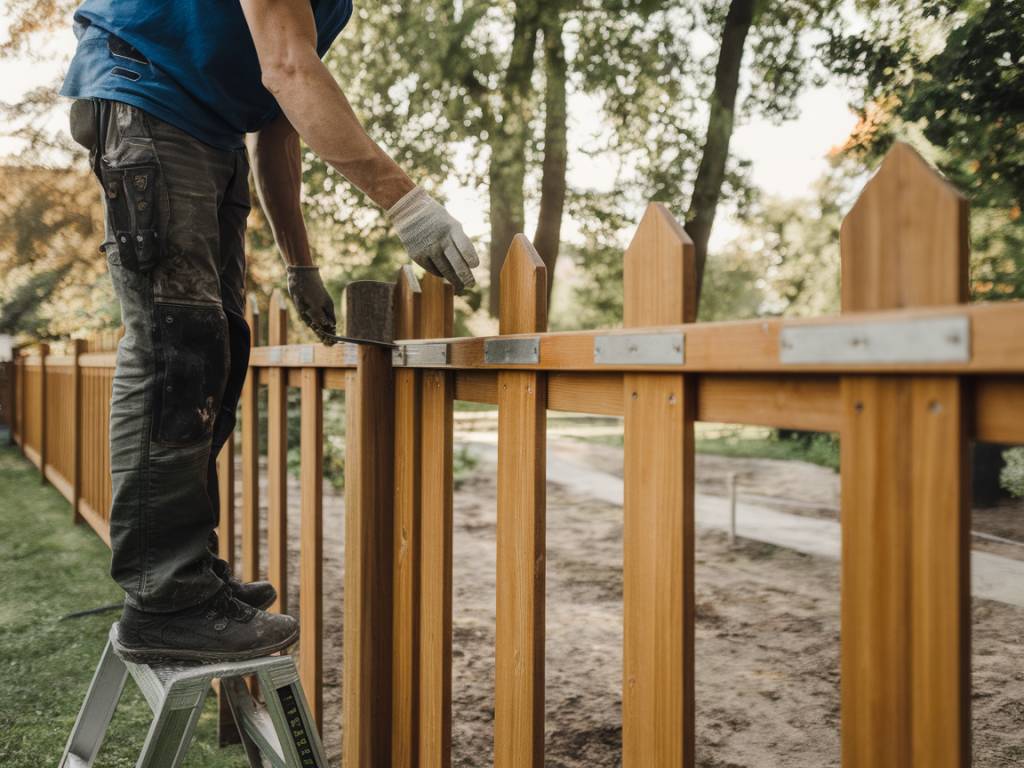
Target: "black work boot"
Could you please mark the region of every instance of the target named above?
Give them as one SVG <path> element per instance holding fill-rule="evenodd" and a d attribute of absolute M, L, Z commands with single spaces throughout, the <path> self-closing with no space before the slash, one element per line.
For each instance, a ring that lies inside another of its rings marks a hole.
<path fill-rule="evenodd" d="M 276 588 L 268 581 L 256 581 L 244 583 L 233 576 L 226 561 L 212 554 L 212 570 L 230 589 L 232 596 L 239 601 L 257 609 L 264 610 L 273 604 L 277 598 Z"/>
<path fill-rule="evenodd" d="M 277 598 L 277 591 L 273 584 L 268 581 L 256 581 L 244 583 L 230 575 L 225 581 L 233 597 L 237 600 L 256 609 L 265 610 L 274 603 Z"/>
<path fill-rule="evenodd" d="M 296 619 L 282 614 L 270 614 L 247 605 L 232 597 L 230 588 L 226 586 L 207 602 L 183 611 L 163 614 L 142 612 L 126 605 L 119 623 L 115 650 L 125 660 L 133 663 L 194 662 L 212 663 L 250 659 L 268 655 L 286 648 L 298 641 L 299 629 Z"/>

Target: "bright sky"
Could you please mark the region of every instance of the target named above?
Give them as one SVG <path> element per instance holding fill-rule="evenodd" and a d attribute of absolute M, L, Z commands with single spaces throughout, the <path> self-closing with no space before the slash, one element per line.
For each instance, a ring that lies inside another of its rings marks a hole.
<path fill-rule="evenodd" d="M 827 150 L 845 139 L 856 120 L 846 105 L 852 96 L 838 85 L 806 90 L 799 100 L 799 119 L 777 126 L 759 118 L 738 127 L 732 140 L 732 152 L 752 162 L 753 181 L 764 193 L 786 197 L 804 196 L 810 192 L 812 183 L 827 170 Z M 70 28 L 52 40 L 45 51 L 37 51 L 38 61 L 0 62 L 0 101 L 14 102 L 30 89 L 56 80 L 75 45 Z M 452 213 L 462 220 L 470 237 L 486 236 L 488 230 L 486 194 L 451 183 L 444 187 Z M 606 189 L 615 169 L 576 154 L 570 160 L 570 182 L 574 187 Z M 573 96 L 569 105 L 571 141 L 586 140 L 584 128 L 598 123 L 596 107 L 588 98 Z M 738 223 L 732 212 L 725 210 L 718 215 L 711 249 L 726 243 L 739 233 Z M 11 140 L 0 137 L 0 155 L 10 153 L 15 145 Z M 565 221 L 564 238 L 572 240 L 576 231 L 575 221 Z M 537 211 L 528 211 L 528 232 L 533 230 Z M 62 127 L 63 117 L 55 118 L 55 127 Z M 6 20 L 0 11 L 0 26 Z"/>

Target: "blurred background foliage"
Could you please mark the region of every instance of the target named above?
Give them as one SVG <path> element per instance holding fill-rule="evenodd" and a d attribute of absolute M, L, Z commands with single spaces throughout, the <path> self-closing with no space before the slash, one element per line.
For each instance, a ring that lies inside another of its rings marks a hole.
<path fill-rule="evenodd" d="M 415 178 L 442 196 L 451 179 L 486 196 L 491 238 L 481 288 L 458 300 L 459 328 L 464 332 L 498 304 L 495 275 L 512 233 L 526 230 L 528 210 L 537 224 L 532 236 L 553 277 L 552 325 L 569 328 L 616 324 L 621 316 L 621 253 L 643 202 L 658 199 L 684 219 L 703 262 L 716 213 L 726 205 L 740 217 L 741 234 L 709 254 L 701 319 L 832 313 L 838 308 L 838 226 L 853 194 L 895 138 L 911 141 L 970 198 L 972 205 L 972 291 L 979 300 L 1024 296 L 1024 220 L 1021 216 L 1024 157 L 1023 5 L 1021 0 L 870 0 L 852 5 L 829 0 L 786 2 L 663 0 L 508 1 L 426 0 L 416 3 L 357 3 L 353 21 L 326 59 L 371 131 Z M 56 82 L 4 107 L 4 131 L 22 140 L 20 153 L 0 159 L 0 331 L 28 338 L 60 337 L 118 324 L 117 311 L 97 250 L 100 210 L 83 154 L 50 117 L 67 106 L 56 95 Z M 728 148 L 736 124 L 759 116 L 779 123 L 796 117 L 800 91 L 831 79 L 852 85 L 860 120 L 832 156 L 832 169 L 801 198 L 762 195 L 750 179 L 749 163 Z M 334 295 L 352 278 L 389 279 L 405 256 L 378 209 L 309 152 L 304 159 L 304 200 L 314 246 Z M 1 57 L 32 57 L 35 41 L 68 24 L 74 2 L 11 0 Z M 283 285 L 283 270 L 258 207 L 250 220 L 250 287 L 265 305 L 273 288 Z M 614 168 L 612 191 L 573 187 L 566 168 L 571 151 Z M 583 94 L 597 105 L 601 129 L 573 136 L 569 97 Z M 572 285 L 557 286 L 557 259 L 572 261 Z M 562 238 L 567 218 L 573 221 L 573 239 Z"/>

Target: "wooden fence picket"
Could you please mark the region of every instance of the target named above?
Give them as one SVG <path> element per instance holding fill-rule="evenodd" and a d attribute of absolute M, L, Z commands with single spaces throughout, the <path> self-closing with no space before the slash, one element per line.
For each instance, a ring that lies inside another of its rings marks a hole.
<path fill-rule="evenodd" d="M 393 640 L 391 765 L 395 768 L 413 768 L 421 764 L 419 751 L 420 589 L 421 473 L 421 393 L 422 371 L 405 368 L 395 370 L 394 471 Z M 399 339 L 417 339 L 422 326 L 419 319 L 422 301 L 421 285 L 410 266 L 400 269 L 396 280 L 395 333 Z"/>
<path fill-rule="evenodd" d="M 278 598 L 269 610 L 283 613 L 288 611 L 288 477 L 288 386 L 286 369 L 275 367 L 267 370 L 267 487 L 268 503 L 267 540 L 268 561 L 267 566 L 268 580 L 277 588 Z M 271 297 L 268 315 L 268 345 L 273 346 L 287 345 L 287 332 L 288 314 L 286 302 L 280 290 L 275 289 Z"/>
<path fill-rule="evenodd" d="M 420 486 L 419 557 L 420 561 L 419 648 L 419 757 L 422 768 L 447 768 L 451 759 L 452 562 L 453 490 L 453 385 L 451 372 L 427 370 L 420 377 Z M 422 294 L 417 338 L 450 337 L 453 329 L 453 295 L 451 286 L 433 275 L 425 275 L 421 284 Z"/>
<path fill-rule="evenodd" d="M 259 450 L 258 369 L 250 367 L 247 373 L 240 399 L 241 413 L 242 487 L 241 527 L 242 531 L 242 563 L 241 576 L 246 582 L 259 579 L 260 554 L 259 539 Z M 251 342 L 254 347 L 259 344 L 260 332 L 259 310 L 254 297 L 250 296 L 246 303 L 246 321 L 250 328 Z"/>
<path fill-rule="evenodd" d="M 694 764 L 694 441 L 695 394 L 691 379 L 684 374 L 628 373 L 623 378 L 624 418 L 624 534 L 623 765 L 627 768 L 691 768 Z M 694 249 L 690 238 L 662 205 L 650 204 L 626 253 L 624 264 L 624 323 L 627 328 L 694 322 L 696 314 Z"/>
<path fill-rule="evenodd" d="M 970 618 L 967 441 L 963 383 L 958 376 L 850 376 L 841 378 L 842 559 L 841 662 L 842 751 L 844 768 L 963 768 L 970 764 L 969 712 Z M 956 304 L 967 300 L 967 203 L 908 146 L 896 144 L 844 220 L 841 235 L 843 313 L 903 307 Z"/>
<path fill-rule="evenodd" d="M 498 373 L 497 395 L 498 409 L 497 584 L 495 672 L 495 764 L 498 768 L 541 768 L 544 763 L 544 685 L 546 533 L 546 375 L 538 372 L 503 370 Z M 547 328 L 547 278 L 545 265 L 524 235 L 515 236 L 501 271 L 500 334 L 545 332 Z"/>
<path fill-rule="evenodd" d="M 300 587 L 299 591 L 300 615 L 299 672 L 312 714 L 322 732 L 323 728 L 323 695 L 322 686 L 323 652 L 323 381 L 322 372 L 316 368 L 301 368 L 300 444 L 300 481 L 301 488 L 300 525 Z"/>
<path fill-rule="evenodd" d="M 363 346 L 356 349 L 356 367 L 346 371 L 345 556 L 343 638 L 345 652 L 343 674 L 343 764 L 353 766 L 386 766 L 390 761 L 391 738 L 392 650 L 392 613 L 394 466 L 394 395 L 390 349 Z"/>

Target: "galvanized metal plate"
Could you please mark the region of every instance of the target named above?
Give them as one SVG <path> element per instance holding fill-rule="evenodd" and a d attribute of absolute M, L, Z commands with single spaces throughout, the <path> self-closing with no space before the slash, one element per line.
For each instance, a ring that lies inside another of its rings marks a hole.
<path fill-rule="evenodd" d="M 498 338 L 485 340 L 484 354 L 485 364 L 539 364 L 540 337 L 522 337 L 520 338 Z"/>
<path fill-rule="evenodd" d="M 680 365 L 684 363 L 684 333 L 644 333 L 642 334 L 620 334 L 595 337 L 594 343 L 594 364 L 599 365 Z"/>
<path fill-rule="evenodd" d="M 272 364 L 280 364 L 282 361 L 282 351 L 280 347 L 274 347 L 269 350 L 269 362 Z"/>
<path fill-rule="evenodd" d="M 427 342 L 423 343 L 403 344 L 392 351 L 392 364 L 397 367 L 430 367 L 443 366 L 447 364 L 449 347 L 447 343 L 441 342 Z"/>
<path fill-rule="evenodd" d="M 315 353 L 314 346 L 310 345 L 303 345 L 300 349 L 299 358 L 300 356 L 300 363 L 305 364 L 313 364 Z"/>
<path fill-rule="evenodd" d="M 785 364 L 839 364 L 876 363 L 907 364 L 957 362 L 965 363 L 970 361 L 970 319 L 966 316 L 947 316 L 899 321 L 849 323 L 783 327 L 780 334 L 780 361 Z"/>

